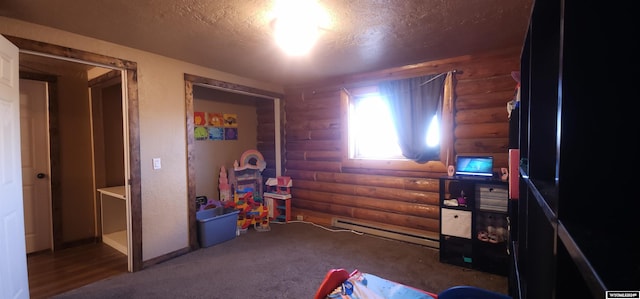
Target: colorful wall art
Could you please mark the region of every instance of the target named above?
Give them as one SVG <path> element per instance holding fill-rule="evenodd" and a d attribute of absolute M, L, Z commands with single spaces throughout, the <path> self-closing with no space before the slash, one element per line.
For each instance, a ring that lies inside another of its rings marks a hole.
<path fill-rule="evenodd" d="M 238 118 L 236 113 L 202 112 L 194 112 L 194 138 L 197 140 L 238 140 Z"/>

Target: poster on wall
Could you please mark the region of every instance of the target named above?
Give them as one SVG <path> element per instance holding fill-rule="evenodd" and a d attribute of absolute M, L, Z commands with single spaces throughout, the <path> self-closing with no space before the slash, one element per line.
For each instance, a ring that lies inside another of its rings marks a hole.
<path fill-rule="evenodd" d="M 234 127 L 234 128 L 238 126 L 237 123 L 237 114 L 225 113 L 223 114 L 224 122 L 224 126 L 227 127 Z"/>
<path fill-rule="evenodd" d="M 206 125 L 206 121 L 205 112 L 194 112 L 194 125 L 197 126 L 204 126 Z"/>
<path fill-rule="evenodd" d="M 224 140 L 224 128 L 222 127 L 208 127 L 208 129 L 209 135 L 208 133 L 209 138 L 207 139 L 212 140 Z"/>
<path fill-rule="evenodd" d="M 194 139 L 197 140 L 205 140 L 209 139 L 209 133 L 207 129 L 207 127 L 197 126 L 194 129 Z"/>
<path fill-rule="evenodd" d="M 233 113 L 205 112 L 198 111 L 194 113 L 194 136 L 195 140 L 238 140 L 237 114 Z"/>
<path fill-rule="evenodd" d="M 208 115 L 208 124 L 209 126 L 218 127 L 223 127 L 224 125 L 223 113 L 215 113 L 209 112 Z"/>
<path fill-rule="evenodd" d="M 224 128 L 225 135 L 224 139 L 227 140 L 237 140 L 238 138 L 238 133 L 237 128 L 230 128 L 226 127 L 228 128 Z"/>

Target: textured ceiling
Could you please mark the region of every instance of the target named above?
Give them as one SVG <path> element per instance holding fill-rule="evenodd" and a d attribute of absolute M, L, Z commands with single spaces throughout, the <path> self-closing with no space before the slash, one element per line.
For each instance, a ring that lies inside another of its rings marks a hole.
<path fill-rule="evenodd" d="M 532 0 L 325 0 L 319 2 L 330 14 L 332 25 L 324 31 L 311 53 L 304 57 L 287 57 L 274 43 L 270 25 L 273 0 L 179 0 L 163 1 L 141 0 L 29 0 L 1 0 L 0 15 L 47 26 L 151 52 L 230 73 L 282 85 L 296 84 L 333 77 L 394 67 L 522 45 L 528 23 Z"/>

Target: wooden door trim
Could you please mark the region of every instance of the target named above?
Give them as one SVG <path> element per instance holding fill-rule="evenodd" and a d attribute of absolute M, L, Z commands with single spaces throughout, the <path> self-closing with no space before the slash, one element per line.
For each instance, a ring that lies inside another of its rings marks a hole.
<path fill-rule="evenodd" d="M 129 152 L 130 185 L 131 231 L 131 271 L 138 271 L 143 269 L 142 251 L 141 171 L 140 158 L 139 106 L 137 79 L 137 63 L 121 59 L 88 52 L 13 36 L 3 35 L 10 41 L 16 45 L 20 50 L 37 54 L 39 53 L 53 58 L 73 60 L 90 64 L 100 65 L 125 71 L 126 75 L 126 86 L 127 92 Z M 61 228 L 62 214 L 60 210 L 54 210 L 53 217 L 54 231 L 54 244 L 57 237 L 61 239 Z M 60 197 L 56 196 L 58 202 L 52 202 L 52 207 L 61 207 Z M 52 181 L 54 172 L 52 168 Z M 58 172 L 57 178 L 61 177 Z M 55 235 L 57 230 L 59 236 Z"/>

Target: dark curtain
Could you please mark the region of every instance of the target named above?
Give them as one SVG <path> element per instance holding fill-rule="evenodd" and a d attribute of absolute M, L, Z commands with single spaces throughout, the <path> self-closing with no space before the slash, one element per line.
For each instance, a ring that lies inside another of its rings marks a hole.
<path fill-rule="evenodd" d="M 378 86 L 380 95 L 387 101 L 394 121 L 402 153 L 406 158 L 420 163 L 424 163 L 431 160 L 439 160 L 440 146 L 428 147 L 426 141 L 428 129 L 434 115 L 438 114 L 438 121 L 442 120 L 441 113 L 442 101 L 446 74 L 438 74 L 405 79 L 381 82 Z"/>

